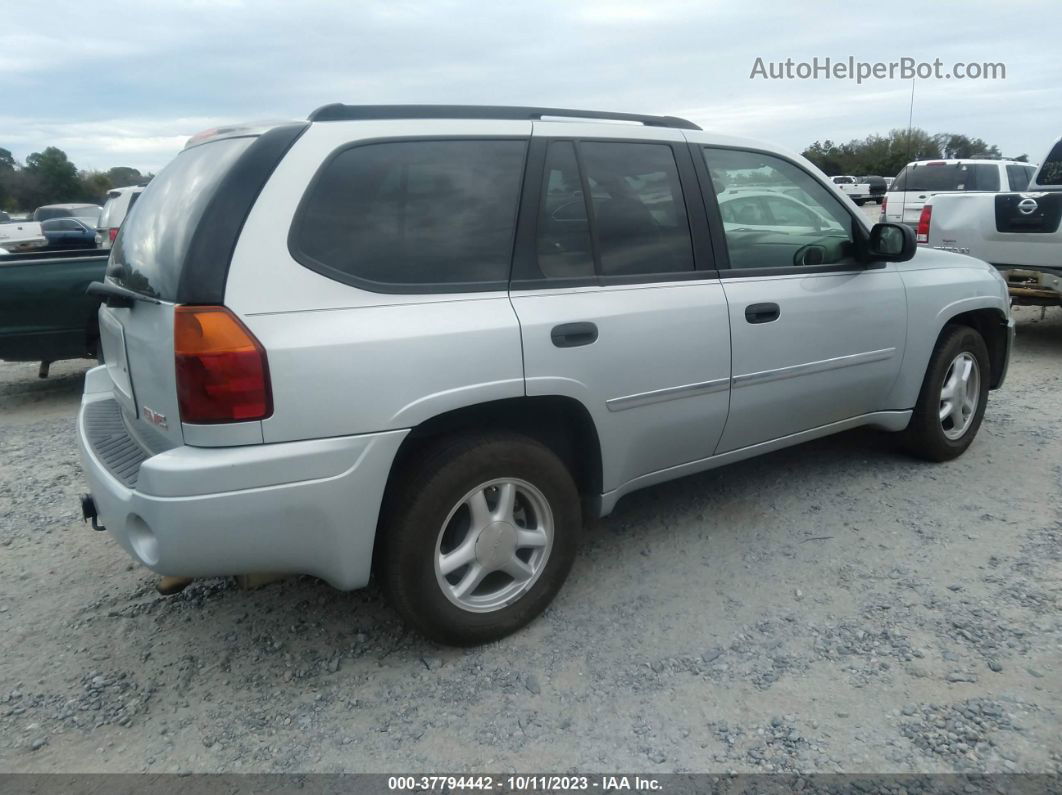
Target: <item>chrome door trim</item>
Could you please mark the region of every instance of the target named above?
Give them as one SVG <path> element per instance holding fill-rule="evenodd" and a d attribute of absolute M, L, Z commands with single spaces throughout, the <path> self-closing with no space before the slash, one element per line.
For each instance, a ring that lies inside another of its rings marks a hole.
<path fill-rule="evenodd" d="M 852 366 L 887 360 L 895 355 L 896 347 L 842 356 L 774 369 L 738 375 L 732 378 L 733 388 L 765 383 Z"/>
<path fill-rule="evenodd" d="M 697 383 L 666 388 L 614 398 L 606 400 L 606 405 L 609 411 L 616 412 L 661 402 L 699 395 L 710 394 L 728 389 L 732 380 L 728 377 L 724 377 Z"/>

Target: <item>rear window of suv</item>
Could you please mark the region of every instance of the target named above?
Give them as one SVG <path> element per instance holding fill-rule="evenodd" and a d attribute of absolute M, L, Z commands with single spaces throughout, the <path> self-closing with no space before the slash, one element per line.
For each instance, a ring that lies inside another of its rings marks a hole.
<path fill-rule="evenodd" d="M 127 215 L 111 251 L 106 275 L 122 287 L 166 301 L 175 301 L 183 265 L 195 230 L 222 179 L 254 141 L 254 136 L 219 140 L 199 145 L 183 151 L 155 177 L 139 198 L 137 212 Z"/>
<path fill-rule="evenodd" d="M 890 188 L 891 192 L 904 191 L 1000 191 L 999 165 L 994 164 L 928 163 L 910 165 L 904 168 L 894 181 Z"/>
<path fill-rule="evenodd" d="M 460 291 L 504 288 L 508 280 L 527 141 L 508 139 L 394 141 L 350 146 L 327 161 L 309 188 L 296 217 L 290 237 L 291 253 L 304 265 L 333 279 L 380 292 Z"/>
<path fill-rule="evenodd" d="M 1062 141 L 1058 141 L 1054 146 L 1046 159 L 1042 165 L 1036 179 L 1037 184 L 1043 186 L 1058 186 L 1062 185 Z"/>

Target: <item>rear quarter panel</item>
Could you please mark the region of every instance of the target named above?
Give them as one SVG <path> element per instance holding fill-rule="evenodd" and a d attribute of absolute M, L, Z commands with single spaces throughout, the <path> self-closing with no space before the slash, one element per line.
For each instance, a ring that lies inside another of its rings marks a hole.
<path fill-rule="evenodd" d="M 358 140 L 412 136 L 410 122 L 372 121 L 313 124 L 295 144 L 275 170 L 248 217 L 235 250 L 226 286 L 225 301 L 263 344 L 267 352 L 274 403 L 273 415 L 261 423 L 265 443 L 408 428 L 445 411 L 490 400 L 524 395 L 522 351 L 518 321 L 506 291 L 465 294 L 393 294 L 370 292 L 328 278 L 299 264 L 288 251 L 288 234 L 298 203 L 321 163 L 337 147 Z M 472 135 L 467 121 L 427 120 L 416 123 L 415 137 L 531 136 L 531 122 L 495 121 L 477 122 Z"/>

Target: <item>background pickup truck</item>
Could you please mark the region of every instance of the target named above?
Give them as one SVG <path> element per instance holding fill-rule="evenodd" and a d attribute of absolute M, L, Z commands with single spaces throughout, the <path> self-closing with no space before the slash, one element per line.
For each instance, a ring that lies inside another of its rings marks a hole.
<path fill-rule="evenodd" d="M 858 205 L 862 205 L 868 202 L 875 202 L 880 205 L 883 201 L 887 188 L 884 178 L 876 176 L 845 176 L 834 176 L 831 179 L 840 190 L 847 195 Z"/>
<path fill-rule="evenodd" d="M 23 221 L 7 221 L 0 223 L 0 254 L 7 252 L 11 253 L 31 250 L 46 246 L 47 241 L 39 222 Z"/>
<path fill-rule="evenodd" d="M 97 314 L 100 298 L 85 293 L 89 283 L 103 280 L 108 253 L 95 251 L 59 252 L 0 256 L 0 359 L 10 361 L 41 361 L 41 377 L 46 377 L 49 363 L 57 360 L 95 356 L 99 336 Z"/>
<path fill-rule="evenodd" d="M 937 249 L 970 255 L 988 262 L 1001 271 L 1008 282 L 1012 304 L 1058 306 L 1062 303 L 1062 139 L 1054 146 L 1024 192 L 939 194 L 931 197 L 922 210 L 915 236 L 919 243 Z"/>

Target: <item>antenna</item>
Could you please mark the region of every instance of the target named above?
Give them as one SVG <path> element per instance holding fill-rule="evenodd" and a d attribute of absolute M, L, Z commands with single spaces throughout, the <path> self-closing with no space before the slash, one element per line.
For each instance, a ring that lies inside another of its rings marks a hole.
<path fill-rule="evenodd" d="M 911 162 L 912 131 L 913 119 L 913 111 L 915 87 L 916 78 L 912 78 L 912 83 L 909 110 L 908 133 L 906 160 L 907 162 Z"/>

